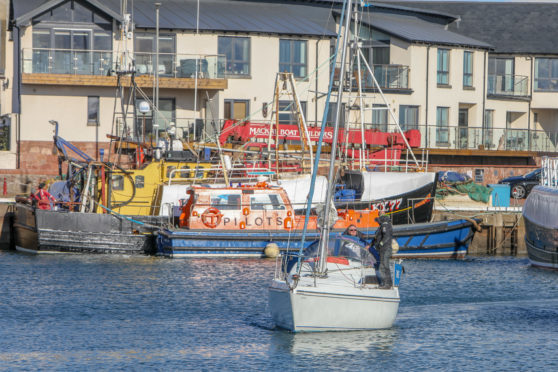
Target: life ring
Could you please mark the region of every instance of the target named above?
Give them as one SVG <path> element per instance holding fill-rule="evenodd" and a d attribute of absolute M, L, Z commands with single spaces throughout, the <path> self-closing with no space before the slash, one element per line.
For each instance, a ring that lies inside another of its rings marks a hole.
<path fill-rule="evenodd" d="M 250 209 L 248 207 L 244 207 L 246 208 L 243 208 L 243 215 L 246 216 L 250 214 Z"/>
<path fill-rule="evenodd" d="M 239 224 L 240 229 L 245 229 L 246 227 L 246 223 L 243 221 L 242 220 Z"/>
<path fill-rule="evenodd" d="M 210 207 L 203 212 L 201 216 L 202 223 L 206 226 L 210 228 L 215 228 L 221 222 L 222 216 L 222 215 L 218 209 L 214 207 Z"/>

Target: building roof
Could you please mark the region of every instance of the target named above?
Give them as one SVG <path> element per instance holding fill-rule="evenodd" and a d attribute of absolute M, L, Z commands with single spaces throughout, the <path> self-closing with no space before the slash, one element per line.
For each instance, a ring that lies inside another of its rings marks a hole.
<path fill-rule="evenodd" d="M 493 48 L 490 44 L 447 30 L 443 24 L 428 22 L 417 16 L 398 14 L 367 12 L 362 12 L 362 22 L 367 24 L 374 28 L 389 34 L 411 42 L 419 42 L 436 44 L 482 48 Z"/>
<path fill-rule="evenodd" d="M 486 42 L 494 46 L 494 53 L 507 54 L 558 54 L 558 40 L 555 36 L 558 32 L 558 4 L 526 2 L 438 2 L 404 1 L 395 4 L 411 7 L 451 13 L 459 15 L 460 20 L 451 24 L 449 29 L 462 35 Z"/>
<path fill-rule="evenodd" d="M 199 6 L 199 30 L 247 33 L 260 33 L 328 37 L 336 37 L 335 26 L 329 7 L 316 4 L 284 2 L 217 0 L 202 0 Z M 159 0 L 162 4 L 159 11 L 159 25 L 161 29 L 195 30 L 197 17 L 197 0 Z M 21 22 L 26 21 L 46 10 L 50 3 L 53 7 L 63 0 L 12 0 L 13 11 L 13 19 Z M 129 7 L 133 3 L 133 19 L 137 28 L 156 28 L 155 9 L 153 0 L 136 0 L 127 3 Z M 120 14 L 120 0 L 82 0 L 97 8 L 102 7 L 111 11 L 109 15 Z"/>

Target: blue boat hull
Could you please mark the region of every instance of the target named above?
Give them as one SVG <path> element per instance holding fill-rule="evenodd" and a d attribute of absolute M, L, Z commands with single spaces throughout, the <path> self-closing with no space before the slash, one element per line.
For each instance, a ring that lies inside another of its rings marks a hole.
<path fill-rule="evenodd" d="M 211 230 L 172 230 L 166 229 L 159 232 L 157 239 L 157 254 L 170 257 L 263 257 L 265 248 L 271 243 L 275 243 L 281 251 L 298 251 L 300 247 L 301 231 L 289 231 Z M 397 225 L 393 227 L 394 237 L 399 245 L 399 253 L 393 257 L 408 258 L 462 258 L 466 255 L 468 246 L 474 235 L 473 222 L 466 220 L 455 220 L 457 221 L 425 223 L 406 225 Z M 304 249 L 320 237 L 317 231 L 309 231 L 307 235 Z M 368 240 L 374 236 L 375 228 L 364 233 Z M 343 231 L 332 231 L 332 238 Z"/>

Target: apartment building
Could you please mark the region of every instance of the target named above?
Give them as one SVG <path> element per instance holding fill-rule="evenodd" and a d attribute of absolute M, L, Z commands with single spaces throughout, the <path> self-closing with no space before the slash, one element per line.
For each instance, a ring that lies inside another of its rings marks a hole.
<path fill-rule="evenodd" d="M 48 121 L 58 120 L 60 135 L 93 155 L 108 144 L 107 133 L 135 135 L 163 131 L 170 125 L 177 125 L 180 137 L 202 139 L 217 134 L 223 119 L 270 120 L 275 109 L 272 104 L 278 72 L 293 72 L 304 116 L 311 123 L 321 123 L 330 75 L 329 63 L 341 14 L 339 1 L 290 1 L 202 0 L 198 9 L 196 0 L 162 1 L 158 11 L 153 1 L 89 0 L 11 0 L 7 6 L 8 22 L 2 46 L 6 74 L 0 93 L 2 122 L 0 168 L 22 172 L 54 173 L 58 164 L 51 153 L 53 128 Z M 503 48 L 497 39 L 467 31 L 468 8 L 447 8 L 448 3 L 377 4 L 360 8 L 358 28 L 351 27 L 351 34 L 358 37 L 360 48 L 384 93 L 385 101 L 368 77 L 363 74 L 364 101 L 360 101 L 355 85 L 346 80 L 347 92 L 343 104 L 348 108 L 364 105 L 365 110 L 351 110 L 345 125 L 362 120 L 368 128 L 393 131 L 397 121 L 405 129 L 420 129 L 424 148 L 446 149 L 532 150 L 551 151 L 557 120 L 553 49 L 542 52 L 551 42 L 537 44 L 539 49 L 531 53 Z M 129 97 L 129 77 L 119 78 L 124 85 L 125 105 L 116 99 L 118 71 L 135 69 L 136 97 Z M 159 75 L 159 116 L 153 121 L 153 111 L 132 114 L 140 101 L 154 100 L 156 75 Z M 292 96 L 279 97 L 279 119 L 286 122 L 293 118 L 289 107 Z M 158 17 L 159 53 L 155 53 Z M 125 127 L 121 117 L 123 110 L 129 113 Z M 127 21 L 124 14 L 130 14 L 132 24 L 126 28 Z M 514 35 L 513 25 L 509 25 L 508 35 Z M 354 71 L 345 80 L 355 79 Z M 506 11 L 515 14 L 513 6 Z"/>

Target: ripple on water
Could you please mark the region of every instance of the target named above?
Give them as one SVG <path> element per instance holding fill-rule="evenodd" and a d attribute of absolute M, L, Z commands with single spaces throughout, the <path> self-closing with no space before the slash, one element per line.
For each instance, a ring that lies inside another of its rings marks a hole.
<path fill-rule="evenodd" d="M 68 255 L 52 256 L 32 256 L 0 251 L 0 366 L 4 369 L 145 369 L 167 370 L 306 369 L 463 370 L 546 370 L 557 365 L 558 358 L 554 351 L 558 345 L 558 273 L 530 268 L 526 259 L 508 258 L 477 258 L 460 261 L 407 260 L 404 264 L 406 270 L 400 290 L 402 299 L 399 314 L 394 327 L 386 331 L 294 334 L 275 328 L 268 311 L 267 291 L 275 266 L 275 260 L 251 259 L 210 259 L 176 260 L 145 257 Z"/>

